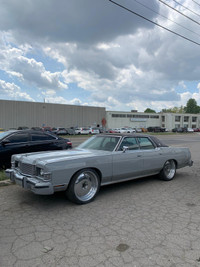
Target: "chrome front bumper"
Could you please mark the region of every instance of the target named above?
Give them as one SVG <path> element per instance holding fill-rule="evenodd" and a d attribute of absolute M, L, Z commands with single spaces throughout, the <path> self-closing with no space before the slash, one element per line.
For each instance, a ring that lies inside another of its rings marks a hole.
<path fill-rule="evenodd" d="M 29 190 L 36 194 L 43 195 L 49 195 L 54 193 L 54 189 L 51 183 L 49 182 L 44 182 L 39 180 L 35 178 L 29 177 L 26 176 L 21 174 L 15 170 L 13 169 L 6 169 L 6 171 L 5 172 L 7 177 L 13 182 L 14 182 L 19 185 L 25 189 Z"/>

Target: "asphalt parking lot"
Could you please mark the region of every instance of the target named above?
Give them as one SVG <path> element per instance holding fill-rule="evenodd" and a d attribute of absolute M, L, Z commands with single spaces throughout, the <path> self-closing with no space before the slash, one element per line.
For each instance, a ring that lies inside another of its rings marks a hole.
<path fill-rule="evenodd" d="M 172 267 L 187 267 L 200 266 L 200 155 L 200 134 L 166 135 L 160 138 L 169 145 L 180 146 L 186 146 L 190 148 L 194 164 L 192 168 L 188 167 L 178 170 L 175 179 L 169 182 L 161 181 L 154 177 L 144 178 L 110 186 L 102 187 L 95 201 L 86 205 L 76 205 L 68 201 L 62 193 L 49 196 L 40 196 L 24 190 L 18 186 L 12 185 L 0 188 L 0 267 L 15 266 L 23 267 L 46 266 L 78 266 L 82 267 L 101 266 L 153 267 L 157 266 Z"/>

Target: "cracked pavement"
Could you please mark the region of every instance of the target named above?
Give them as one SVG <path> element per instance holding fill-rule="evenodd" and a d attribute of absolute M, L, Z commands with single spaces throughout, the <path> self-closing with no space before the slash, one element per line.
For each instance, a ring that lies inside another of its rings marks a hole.
<path fill-rule="evenodd" d="M 15 185 L 0 188 L 0 267 L 13 266 L 17 267 L 52 266 L 75 266 L 79 267 L 102 266 L 115 267 L 119 266 L 136 267 L 153 267 L 157 266 L 172 267 L 183 267 L 200 266 L 200 167 L 199 162 L 200 134 L 189 135 L 164 136 L 162 140 L 169 144 L 180 146 L 186 146 L 190 148 L 195 165 L 178 170 L 175 179 L 169 182 L 161 181 L 154 176 L 103 187 L 94 201 L 86 205 L 76 205 L 68 201 L 63 193 L 59 193 L 49 196 L 38 196 Z"/>

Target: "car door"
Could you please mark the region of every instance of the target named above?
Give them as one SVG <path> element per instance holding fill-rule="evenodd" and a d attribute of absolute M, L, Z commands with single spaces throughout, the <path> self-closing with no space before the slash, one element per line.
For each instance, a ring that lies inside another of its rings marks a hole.
<path fill-rule="evenodd" d="M 113 181 L 117 181 L 125 179 L 127 179 L 140 176 L 143 170 L 143 156 L 142 158 L 143 153 L 140 150 L 139 144 L 137 143 L 137 139 L 134 137 L 125 137 L 121 143 L 121 144 L 118 149 L 118 151 L 113 152 Z"/>
<path fill-rule="evenodd" d="M 161 169 L 164 163 L 164 157 L 162 152 L 162 148 L 156 147 L 151 140 L 147 137 L 138 137 L 137 139 L 140 146 L 140 150 L 142 154 L 143 162 L 143 174 L 145 175 L 149 175 L 153 174 Z"/>
<path fill-rule="evenodd" d="M 11 158 L 12 155 L 15 154 L 25 153 L 27 152 L 29 148 L 29 144 L 30 138 L 29 133 L 25 132 L 16 132 L 18 133 L 14 133 L 3 139 L 1 145 L 1 157 L 3 162 L 7 164 L 7 163 L 10 164 Z"/>
<path fill-rule="evenodd" d="M 59 149 L 59 145 L 57 143 L 57 139 L 56 135 L 55 137 L 51 135 L 44 132 L 34 132 L 36 133 L 31 133 L 30 151 L 31 152 L 35 152 L 51 150 Z"/>

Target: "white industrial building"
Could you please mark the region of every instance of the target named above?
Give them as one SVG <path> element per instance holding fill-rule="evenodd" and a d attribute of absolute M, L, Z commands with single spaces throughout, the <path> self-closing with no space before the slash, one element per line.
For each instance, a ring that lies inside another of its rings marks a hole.
<path fill-rule="evenodd" d="M 106 113 L 105 108 L 103 107 L 79 106 L 75 105 L 56 104 L 46 103 L 32 102 L 20 101 L 0 100 L 0 127 L 7 130 L 11 128 L 17 128 L 21 126 L 34 127 L 41 127 L 45 126 L 56 127 L 62 127 L 69 128 L 67 127 L 88 126 L 92 126 L 101 125 L 103 118 L 105 121 Z"/>
<path fill-rule="evenodd" d="M 51 127 L 64 127 L 68 128 L 70 127 L 93 126 L 104 126 L 107 128 L 118 128 L 122 127 L 145 128 L 158 126 L 166 128 L 170 130 L 177 127 L 200 128 L 200 114 L 188 114 L 166 113 L 148 113 L 132 111 L 131 112 L 119 111 L 108 111 L 103 107 L 98 107 L 84 106 L 60 104 L 45 103 L 20 101 L 0 100 L 0 128 L 3 128 L 7 130 L 11 128 L 18 128 L 19 126 L 36 127 L 50 126 Z"/>
<path fill-rule="evenodd" d="M 168 113 L 150 113 L 138 112 L 132 111 L 134 112 L 112 111 L 107 111 L 106 113 L 107 127 L 110 128 L 131 127 L 136 128 L 145 128 L 158 126 L 159 127 L 163 127 L 169 130 L 171 130 L 174 128 L 184 127 L 189 128 L 200 128 L 200 114 L 190 114 L 184 113 L 186 114 Z"/>

